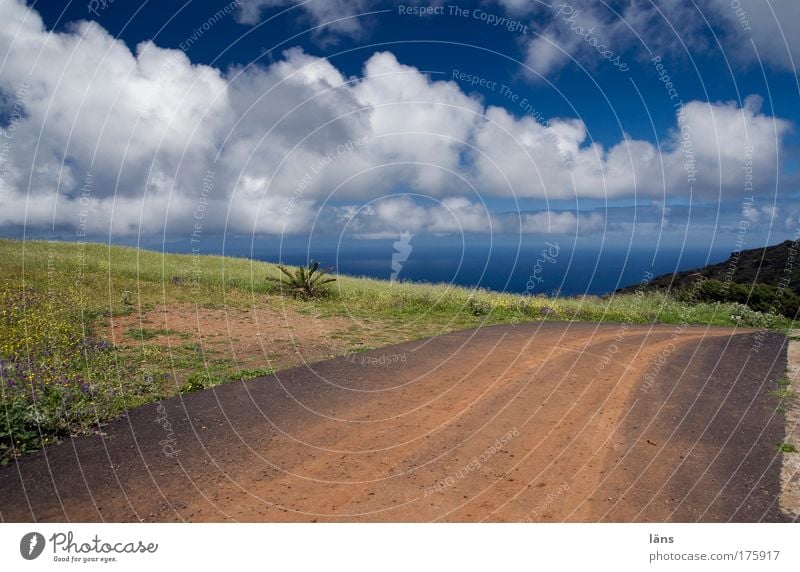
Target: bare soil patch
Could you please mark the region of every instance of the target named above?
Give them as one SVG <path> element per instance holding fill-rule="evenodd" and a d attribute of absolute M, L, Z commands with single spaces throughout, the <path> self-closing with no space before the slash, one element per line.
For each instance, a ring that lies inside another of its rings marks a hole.
<path fill-rule="evenodd" d="M 160 348 L 167 352 L 190 346 L 197 347 L 202 356 L 218 360 L 229 360 L 231 364 L 243 369 L 268 368 L 282 369 L 332 358 L 369 346 L 372 332 L 369 328 L 353 328 L 352 321 L 342 318 L 305 314 L 276 303 L 274 307 L 236 308 L 211 308 L 189 304 L 174 303 L 167 305 L 159 305 L 147 311 L 108 318 L 99 335 L 118 346 L 126 346 L 134 350 L 146 343 Z"/>

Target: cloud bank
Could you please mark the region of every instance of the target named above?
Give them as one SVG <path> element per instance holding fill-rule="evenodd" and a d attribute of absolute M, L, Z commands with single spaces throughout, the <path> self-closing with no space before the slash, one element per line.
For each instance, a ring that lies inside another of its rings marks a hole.
<path fill-rule="evenodd" d="M 96 23 L 80 22 L 63 32 L 47 31 L 37 13 L 18 0 L 0 2 L 1 104 L 6 123 L 0 177 L 0 226 L 31 229 L 64 228 L 104 235 L 169 234 L 191 233 L 200 224 L 204 233 L 303 233 L 315 229 L 355 228 L 366 237 L 397 230 L 438 233 L 471 232 L 575 233 L 603 231 L 603 217 L 559 211 L 510 215 L 491 212 L 485 203 L 494 199 L 587 199 L 707 197 L 712 200 L 741 195 L 745 168 L 758 172 L 760 185 L 774 185 L 784 135 L 791 125 L 763 113 L 759 97 L 748 98 L 742 107 L 730 102 L 690 102 L 676 112 L 675 128 L 658 145 L 626 137 L 609 147 L 596 143 L 581 119 L 517 116 L 502 107 L 488 106 L 454 81 L 435 80 L 383 50 L 366 60 L 361 78 L 348 78 L 326 60 L 292 48 L 273 64 L 223 70 L 191 63 L 183 52 L 143 42 L 132 51 Z"/>

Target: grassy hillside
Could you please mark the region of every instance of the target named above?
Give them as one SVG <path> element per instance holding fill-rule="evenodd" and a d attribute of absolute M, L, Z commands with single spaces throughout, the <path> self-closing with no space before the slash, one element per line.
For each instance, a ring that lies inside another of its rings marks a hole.
<path fill-rule="evenodd" d="M 342 276 L 330 287 L 328 296 L 307 301 L 282 294 L 281 285 L 264 280 L 267 275 L 279 276 L 275 265 L 234 258 L 167 254 L 96 244 L 0 240 L 0 463 L 70 434 L 94 431 L 126 409 L 191 390 L 267 374 L 279 368 L 478 325 L 539 320 L 569 320 L 751 326 L 788 328 L 789 320 L 753 311 L 742 304 L 701 303 L 685 297 L 680 300 L 664 293 L 638 291 L 609 297 L 545 298 L 475 290 L 447 285 L 396 283 Z M 237 351 L 263 334 L 246 364 Z M 217 342 L 204 338 L 204 331 L 224 321 L 229 329 L 217 328 Z M 165 317 L 182 313 L 186 328 L 175 328 Z"/>

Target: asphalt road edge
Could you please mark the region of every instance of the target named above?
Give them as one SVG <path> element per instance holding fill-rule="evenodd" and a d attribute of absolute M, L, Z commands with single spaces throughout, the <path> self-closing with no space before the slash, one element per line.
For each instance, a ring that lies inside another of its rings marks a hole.
<path fill-rule="evenodd" d="M 787 362 L 787 376 L 790 383 L 788 388 L 796 397 L 784 399 L 782 405 L 785 410 L 785 443 L 791 444 L 800 449 L 800 401 L 797 397 L 800 393 L 800 330 L 792 330 L 788 339 Z M 800 452 L 787 452 L 782 454 L 780 507 L 784 514 L 796 521 L 800 519 Z"/>

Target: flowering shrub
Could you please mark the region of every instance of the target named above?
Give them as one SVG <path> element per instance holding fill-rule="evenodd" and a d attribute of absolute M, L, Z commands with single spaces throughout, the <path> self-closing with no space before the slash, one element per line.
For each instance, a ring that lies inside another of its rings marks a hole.
<path fill-rule="evenodd" d="M 492 307 L 491 303 L 479 298 L 470 298 L 467 303 L 470 314 L 477 317 L 484 316 L 488 314 L 492 311 Z"/>
<path fill-rule="evenodd" d="M 63 292 L 53 293 L 0 284 L 0 465 L 23 453 L 57 441 L 63 436 L 88 430 L 99 421 L 108 418 L 126 406 L 131 392 L 142 394 L 141 378 L 131 371 L 126 378 L 134 381 L 126 384 L 126 391 L 122 391 L 118 382 L 115 352 L 106 342 L 93 340 L 82 319 L 78 298 Z"/>
<path fill-rule="evenodd" d="M 748 327 L 767 328 L 773 327 L 775 320 L 775 316 L 769 314 L 756 311 L 744 304 L 731 304 L 727 306 L 730 313 L 730 320 L 739 325 Z"/>

